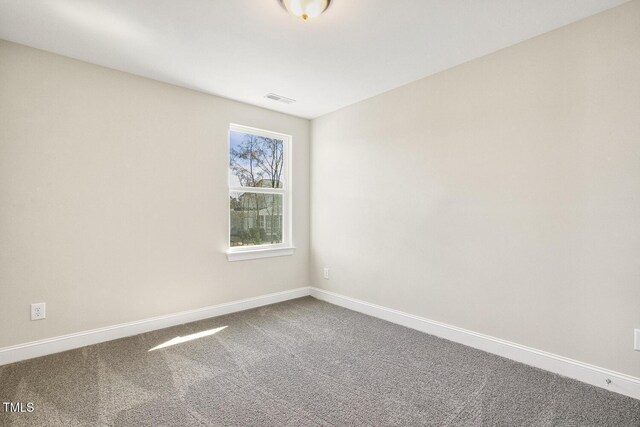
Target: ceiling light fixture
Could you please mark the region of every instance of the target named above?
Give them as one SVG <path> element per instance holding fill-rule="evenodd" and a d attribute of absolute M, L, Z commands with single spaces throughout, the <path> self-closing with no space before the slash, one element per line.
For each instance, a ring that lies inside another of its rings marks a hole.
<path fill-rule="evenodd" d="M 283 7 L 292 15 L 306 21 L 316 17 L 323 13 L 329 6 L 332 0 L 278 0 Z"/>

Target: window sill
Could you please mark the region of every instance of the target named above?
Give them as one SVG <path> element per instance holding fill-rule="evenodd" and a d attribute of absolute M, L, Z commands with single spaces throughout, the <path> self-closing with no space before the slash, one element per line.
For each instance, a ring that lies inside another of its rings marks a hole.
<path fill-rule="evenodd" d="M 295 247 L 285 247 L 283 248 L 268 248 L 244 250 L 228 251 L 227 254 L 228 261 L 232 262 L 237 261 L 241 261 L 254 259 L 274 257 L 285 256 L 289 256 L 294 255 Z"/>

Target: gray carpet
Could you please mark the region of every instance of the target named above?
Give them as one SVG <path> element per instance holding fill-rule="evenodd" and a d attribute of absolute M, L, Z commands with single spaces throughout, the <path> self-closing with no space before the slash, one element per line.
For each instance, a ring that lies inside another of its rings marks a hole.
<path fill-rule="evenodd" d="M 368 425 L 499 426 L 640 426 L 640 401 L 626 397 L 454 343 L 341 308 L 308 297 L 266 307 L 192 323 L 0 367 L 0 401 L 34 402 L 35 412 L 20 414 L 0 413 L 0 425 L 82 426 L 286 426 Z M 223 330 L 208 336 L 153 351 L 147 351 L 172 339 L 225 326 Z"/>

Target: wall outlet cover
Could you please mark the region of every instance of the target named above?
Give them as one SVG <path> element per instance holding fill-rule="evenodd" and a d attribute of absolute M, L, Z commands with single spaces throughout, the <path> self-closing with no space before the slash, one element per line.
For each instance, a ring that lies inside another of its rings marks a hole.
<path fill-rule="evenodd" d="M 634 348 L 636 351 L 640 351 L 640 329 L 635 329 L 634 332 Z"/>
<path fill-rule="evenodd" d="M 41 320 L 45 318 L 46 316 L 46 303 L 42 302 L 44 303 L 37 303 L 31 304 L 31 320 Z"/>

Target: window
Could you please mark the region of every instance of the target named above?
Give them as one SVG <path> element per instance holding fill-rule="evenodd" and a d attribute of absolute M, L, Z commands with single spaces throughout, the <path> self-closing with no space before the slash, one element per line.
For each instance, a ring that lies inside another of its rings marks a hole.
<path fill-rule="evenodd" d="M 292 255 L 290 212 L 290 174 L 289 155 L 291 136 L 231 124 L 229 134 L 229 244 L 228 259 L 232 261 L 273 256 Z"/>

